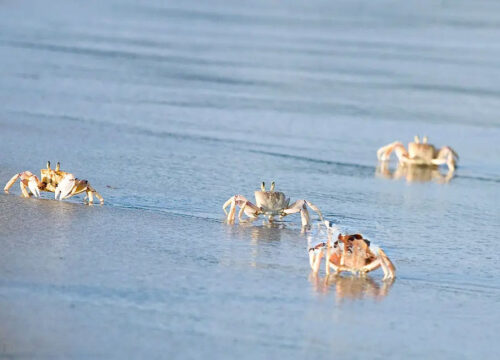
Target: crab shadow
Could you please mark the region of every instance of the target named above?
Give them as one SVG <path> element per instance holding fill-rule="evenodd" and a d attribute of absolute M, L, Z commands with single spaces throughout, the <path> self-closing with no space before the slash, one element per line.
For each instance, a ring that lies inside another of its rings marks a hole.
<path fill-rule="evenodd" d="M 391 169 L 389 161 L 380 161 L 376 168 L 375 177 L 393 180 L 398 180 L 403 179 L 410 183 L 415 183 L 434 182 L 442 184 L 450 182 L 454 176 L 454 171 L 448 169 L 448 172 L 444 173 L 436 166 L 424 166 L 398 163 L 396 169 Z"/>
<path fill-rule="evenodd" d="M 313 290 L 318 293 L 325 294 L 334 291 L 337 301 L 349 300 L 353 301 L 371 298 L 377 300 L 381 300 L 387 296 L 396 279 L 386 280 L 376 280 L 370 276 L 359 276 L 332 274 L 322 277 L 310 273 L 309 280 L 313 286 Z"/>

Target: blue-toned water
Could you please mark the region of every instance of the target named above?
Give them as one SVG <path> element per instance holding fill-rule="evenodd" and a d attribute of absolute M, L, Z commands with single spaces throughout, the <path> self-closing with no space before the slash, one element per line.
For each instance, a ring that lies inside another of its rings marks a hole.
<path fill-rule="evenodd" d="M 421 1 L 417 3 L 389 1 L 257 1 L 251 2 L 199 1 L 30 1 L 0 2 L 0 186 L 18 171 L 29 170 L 38 173 L 47 160 L 61 161 L 62 168 L 88 180 L 105 198 L 104 206 L 84 206 L 80 196 L 58 203 L 46 192 L 41 200 L 21 198 L 18 184 L 7 194 L 0 194 L 0 358 L 31 358 L 215 358 L 406 358 L 495 359 L 500 347 L 496 339 L 500 329 L 500 256 L 497 250 L 500 221 L 500 4 L 493 1 Z M 292 199 L 309 199 L 345 231 L 359 231 L 386 251 L 396 265 L 398 278 L 393 284 L 382 283 L 380 270 L 367 279 L 311 277 L 306 249 L 311 234 L 300 233 L 300 216 L 291 216 L 273 227 L 260 220 L 252 224 L 226 225 L 221 207 L 228 198 L 239 193 L 251 198 L 262 181 L 273 182 Z M 377 170 L 376 149 L 395 140 L 410 141 L 415 134 L 426 135 L 435 146 L 451 145 L 460 155 L 459 167 L 452 181 L 443 184 L 446 171 L 408 174 L 408 179 L 388 179 L 397 167 L 393 161 L 389 173 Z"/>

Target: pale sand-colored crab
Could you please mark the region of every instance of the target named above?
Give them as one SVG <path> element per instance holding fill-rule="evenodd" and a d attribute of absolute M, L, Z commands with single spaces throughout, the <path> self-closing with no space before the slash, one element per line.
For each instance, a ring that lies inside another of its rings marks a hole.
<path fill-rule="evenodd" d="M 298 200 L 290 205 L 290 199 L 282 192 L 274 191 L 276 183 L 272 183 L 269 191 L 266 191 L 264 182 L 262 182 L 260 191 L 255 191 L 255 197 L 256 205 L 249 201 L 242 195 L 234 195 L 224 203 L 223 208 L 229 223 L 234 223 L 236 210 L 236 206 L 241 207 L 237 218 L 241 221 L 245 221 L 242 217 L 244 212 L 252 221 L 260 215 L 266 216 L 271 223 L 275 216 L 283 217 L 295 213 L 300 212 L 303 227 L 310 225 L 310 216 L 306 206 L 308 206 L 318 214 L 321 221 L 323 221 L 323 217 L 318 207 L 306 200 Z M 229 212 L 225 211 L 228 206 L 230 206 Z"/>
<path fill-rule="evenodd" d="M 383 280 L 389 280 L 395 278 L 395 267 L 382 249 L 374 247 L 370 248 L 370 241 L 363 238 L 362 234 L 343 235 L 339 233 L 337 240 L 333 242 L 333 235 L 334 229 L 329 221 L 324 221 L 328 231 L 328 238 L 327 242 L 318 244 L 308 249 L 311 268 L 314 274 L 318 273 L 322 257 L 325 256 L 326 274 L 330 274 L 331 267 L 337 274 L 344 271 L 362 275 L 379 268 L 383 269 L 384 275 Z"/>
<path fill-rule="evenodd" d="M 400 163 L 424 166 L 438 166 L 444 164 L 448 166 L 449 170 L 454 171 L 458 157 L 457 153 L 449 146 L 445 146 L 438 150 L 433 145 L 429 144 L 426 136 L 420 141 L 419 137 L 415 135 L 414 140 L 415 141 L 408 144 L 408 152 L 400 141 L 396 141 L 380 148 L 377 152 L 377 156 L 380 161 L 385 161 L 389 160 L 391 154 L 394 150 Z"/>
<path fill-rule="evenodd" d="M 52 192 L 55 193 L 55 199 L 62 200 L 86 191 L 86 197 L 89 203 L 93 203 L 94 194 L 99 200 L 102 205 L 104 201 L 102 197 L 87 181 L 78 179 L 72 174 L 60 170 L 60 164 L 58 162 L 55 170 L 50 168 L 50 162 L 47 162 L 47 169 L 41 169 L 41 180 L 28 170 L 15 175 L 10 179 L 3 190 L 8 193 L 9 190 L 19 178 L 21 191 L 24 197 L 29 197 L 32 195 L 36 197 L 40 197 L 40 191 Z"/>

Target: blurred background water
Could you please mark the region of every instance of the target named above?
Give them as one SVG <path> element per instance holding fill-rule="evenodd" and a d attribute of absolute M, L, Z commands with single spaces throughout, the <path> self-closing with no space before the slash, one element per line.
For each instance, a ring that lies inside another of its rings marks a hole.
<path fill-rule="evenodd" d="M 0 2 L 0 177 L 2 184 L 18 171 L 40 169 L 48 159 L 89 182 L 105 197 L 105 206 L 83 206 L 81 196 L 63 202 L 19 198 L 19 186 L 0 196 L 0 356 L 6 358 L 332 358 L 497 358 L 500 326 L 500 256 L 498 251 L 500 176 L 500 4 L 494 1 L 421 1 L 417 3 L 390 1 L 182 1 L 30 1 Z M 299 216 L 291 216 L 272 228 L 262 221 L 234 226 L 225 224 L 221 204 L 237 192 L 252 198 L 261 181 L 272 182 L 293 199 L 310 200 L 345 231 L 359 231 L 386 250 L 399 271 L 395 284 L 382 284 L 380 271 L 366 279 L 313 279 L 309 274 L 306 239 L 317 234 L 301 234 Z M 450 183 L 441 183 L 446 171 L 422 175 L 434 181 L 390 180 L 377 173 L 376 148 L 395 140 L 410 141 L 415 134 L 426 135 L 435 146 L 451 145 L 460 155 L 459 168 Z"/>

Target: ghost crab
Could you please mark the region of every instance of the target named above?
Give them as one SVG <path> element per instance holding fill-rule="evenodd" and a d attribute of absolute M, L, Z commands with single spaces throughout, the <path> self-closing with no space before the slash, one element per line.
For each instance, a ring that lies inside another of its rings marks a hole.
<path fill-rule="evenodd" d="M 408 152 L 400 141 L 396 141 L 380 148 L 377 152 L 377 156 L 380 161 L 385 161 L 389 160 L 391 154 L 394 150 L 400 163 L 411 165 L 428 166 L 438 166 L 443 164 L 447 165 L 450 171 L 454 171 L 456 166 L 456 162 L 458 159 L 458 155 L 450 146 L 445 146 L 438 150 L 432 145 L 428 143 L 428 139 L 425 135 L 421 142 L 418 136 L 414 136 L 414 142 L 408 143 Z"/>
<path fill-rule="evenodd" d="M 306 200 L 298 200 L 290 205 L 290 199 L 282 192 L 274 191 L 276 183 L 272 182 L 269 192 L 265 189 L 265 183 L 262 182 L 260 191 L 254 191 L 256 205 L 251 202 L 242 195 L 234 195 L 224 203 L 223 208 L 229 223 L 234 223 L 236 210 L 236 206 L 240 207 L 238 218 L 240 222 L 245 220 L 241 217 L 245 214 L 252 220 L 256 219 L 260 215 L 266 216 L 271 223 L 276 215 L 282 218 L 288 215 L 300 212 L 301 216 L 302 226 L 305 227 L 310 225 L 310 216 L 307 207 L 309 207 L 317 213 L 323 222 L 323 217 L 318 207 Z M 230 206 L 229 212 L 225 211 L 228 206 Z"/>
<path fill-rule="evenodd" d="M 86 191 L 86 197 L 89 203 L 93 203 L 94 194 L 99 200 L 102 205 L 104 201 L 102 197 L 87 181 L 78 179 L 72 174 L 60 170 L 60 163 L 58 162 L 55 169 L 51 169 L 50 162 L 47 162 L 47 169 L 40 169 L 41 175 L 41 180 L 35 175 L 29 171 L 22 172 L 13 176 L 4 187 L 6 194 L 19 178 L 21 191 L 24 197 L 29 197 L 32 195 L 37 198 L 40 197 L 40 191 L 52 192 L 55 193 L 55 199 L 62 200 Z"/>
<path fill-rule="evenodd" d="M 330 267 L 338 274 L 344 271 L 362 275 L 382 267 L 384 274 L 383 280 L 390 280 L 395 278 L 395 267 L 383 250 L 374 246 L 370 247 L 370 241 L 366 239 L 360 234 L 338 234 L 337 240 L 333 243 L 333 235 L 335 229 L 329 221 L 325 221 L 328 233 L 328 239 L 326 243 L 320 243 L 308 249 L 310 265 L 314 275 L 318 273 L 322 257 L 326 255 L 325 266 L 326 264 L 326 275 L 330 274 Z"/>

